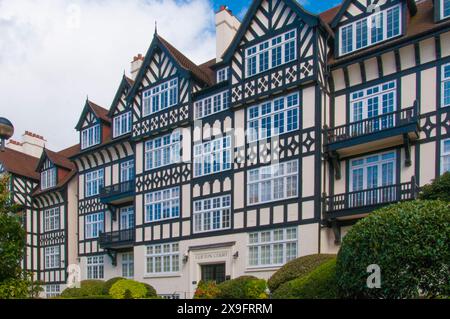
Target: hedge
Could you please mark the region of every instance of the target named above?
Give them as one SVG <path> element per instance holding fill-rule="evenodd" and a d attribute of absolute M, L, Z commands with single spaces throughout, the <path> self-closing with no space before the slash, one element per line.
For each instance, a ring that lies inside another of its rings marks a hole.
<path fill-rule="evenodd" d="M 303 276 L 307 274 L 322 264 L 326 262 L 336 258 L 336 255 L 319 254 L 315 254 L 298 258 L 291 261 L 286 264 L 277 271 L 271 277 L 268 281 L 268 286 L 271 292 L 273 292 L 284 283 Z"/>
<path fill-rule="evenodd" d="M 304 276 L 282 284 L 272 295 L 273 299 L 337 299 L 337 288 L 335 266 L 336 268 L 336 259 L 332 259 L 324 263 L 308 274 Z"/>
<path fill-rule="evenodd" d="M 437 178 L 430 184 L 423 186 L 419 195 L 419 198 L 423 200 L 440 200 L 450 202 L 450 172 L 447 172 Z"/>
<path fill-rule="evenodd" d="M 146 289 L 147 291 L 146 297 L 149 298 L 155 298 L 157 297 L 157 293 L 155 288 L 152 286 L 146 283 L 142 283 Z"/>
<path fill-rule="evenodd" d="M 425 201 L 419 200 L 391 205 L 374 212 L 354 225 L 344 238 L 338 255 L 336 269 L 338 286 L 340 295 L 345 298 L 410 298 L 448 296 L 450 291 L 450 203 L 441 201 Z M 373 264 L 379 265 L 381 272 L 381 289 L 371 289 L 367 287 L 368 274 L 367 267 Z"/>
<path fill-rule="evenodd" d="M 148 290 L 144 284 L 133 280 L 126 279 L 122 279 L 113 284 L 109 292 L 110 296 L 116 299 L 141 299 L 147 297 Z"/>
<path fill-rule="evenodd" d="M 113 285 L 114 284 L 118 281 L 121 280 L 126 279 L 122 277 L 115 277 L 106 281 L 103 286 L 103 295 L 109 295 L 109 291 Z"/>
<path fill-rule="evenodd" d="M 103 290 L 105 282 L 101 280 L 85 280 L 80 282 L 80 288 L 67 288 L 61 293 L 61 297 L 68 298 L 77 298 L 103 295 Z"/>
<path fill-rule="evenodd" d="M 218 299 L 265 299 L 269 297 L 266 292 L 267 286 L 266 281 L 252 276 L 242 276 L 235 279 L 226 281 L 218 285 L 219 291 L 218 295 L 215 297 Z"/>

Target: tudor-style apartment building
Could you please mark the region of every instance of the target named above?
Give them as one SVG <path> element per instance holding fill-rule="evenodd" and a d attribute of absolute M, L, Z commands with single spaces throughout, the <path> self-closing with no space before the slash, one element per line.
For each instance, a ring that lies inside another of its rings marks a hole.
<path fill-rule="evenodd" d="M 45 150 L 27 161 L 35 163 L 32 170 L 11 159 L 27 156 L 10 148 L 0 154 L 3 169 L 11 173 L 14 197 L 25 203 L 28 243 L 25 266 L 47 283 L 47 296 L 53 296 L 65 288 L 67 266 L 73 263 L 80 266 L 82 279 L 107 279 L 120 276 L 152 284 L 160 295 L 175 298 L 191 298 L 200 279 L 222 281 L 244 275 L 266 278 L 291 259 L 314 253 L 337 253 L 342 238 L 353 224 L 375 209 L 394 202 L 415 199 L 420 188 L 450 168 L 450 0 L 345 0 L 338 6 L 318 15 L 308 13 L 296 0 L 254 0 L 241 22 L 224 6 L 216 14 L 217 47 L 216 57 L 198 66 L 156 32 L 146 54 L 134 57 L 130 78 L 124 75 L 109 110 L 87 100 L 76 128 L 81 143 L 58 153 Z"/>

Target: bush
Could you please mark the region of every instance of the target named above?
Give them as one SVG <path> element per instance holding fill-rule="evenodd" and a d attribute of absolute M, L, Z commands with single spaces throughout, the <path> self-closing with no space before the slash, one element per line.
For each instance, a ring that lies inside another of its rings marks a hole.
<path fill-rule="evenodd" d="M 266 292 L 267 286 L 266 281 L 252 276 L 243 276 L 232 280 L 226 281 L 218 285 L 220 291 L 216 298 L 220 299 L 265 299 L 269 297 Z"/>
<path fill-rule="evenodd" d="M 115 277 L 106 281 L 103 285 L 103 291 L 102 295 L 109 295 L 109 291 L 113 285 L 115 283 L 120 280 L 122 280 L 126 278 L 119 277 Z"/>
<path fill-rule="evenodd" d="M 136 281 L 127 279 L 122 279 L 124 280 L 120 280 L 113 284 L 109 292 L 110 296 L 114 299 L 141 299 L 146 297 L 148 292 L 144 284 Z"/>
<path fill-rule="evenodd" d="M 152 286 L 146 283 L 142 283 L 146 289 L 147 291 L 146 297 L 149 298 L 153 298 L 157 297 L 157 293 L 155 288 Z"/>
<path fill-rule="evenodd" d="M 29 282 L 22 279 L 11 278 L 0 282 L 0 299 L 25 299 L 29 297 Z"/>
<path fill-rule="evenodd" d="M 85 280 L 80 282 L 80 288 L 67 288 L 61 293 L 61 297 L 66 298 L 77 298 L 95 296 L 103 295 L 103 289 L 105 282 L 101 280 Z"/>
<path fill-rule="evenodd" d="M 336 268 L 336 259 L 332 259 L 324 263 L 308 274 L 304 276 L 282 284 L 272 295 L 273 299 L 337 299 L 337 288 L 335 266 Z"/>
<path fill-rule="evenodd" d="M 200 281 L 194 295 L 194 299 L 216 299 L 219 294 L 220 294 L 220 290 L 217 285 L 216 282 L 212 281 Z"/>
<path fill-rule="evenodd" d="M 337 282 L 340 295 L 345 298 L 404 298 L 431 297 L 450 295 L 450 271 L 449 267 L 450 253 L 450 204 L 442 201 L 419 201 L 405 202 L 389 206 L 372 213 L 353 226 L 344 238 L 338 255 L 336 268 Z M 366 268 L 372 264 L 377 264 L 381 270 L 381 289 L 369 289 L 366 284 L 369 274 Z"/>
<path fill-rule="evenodd" d="M 422 187 L 421 193 L 419 194 L 419 198 L 423 200 L 440 200 L 450 202 L 450 172 L 447 172 L 442 175 L 434 180 L 431 184 L 428 184 Z"/>
<path fill-rule="evenodd" d="M 82 291 L 80 288 L 67 288 L 61 293 L 60 297 L 63 298 L 68 298 L 66 299 L 75 298 L 79 298 L 83 296 Z"/>
<path fill-rule="evenodd" d="M 335 258 L 335 255 L 316 254 L 314 255 L 310 255 L 298 258 L 289 262 L 272 275 L 268 282 L 268 286 L 271 292 L 273 292 L 284 283 L 288 282 L 292 280 L 303 276 L 307 274 L 322 264 Z"/>

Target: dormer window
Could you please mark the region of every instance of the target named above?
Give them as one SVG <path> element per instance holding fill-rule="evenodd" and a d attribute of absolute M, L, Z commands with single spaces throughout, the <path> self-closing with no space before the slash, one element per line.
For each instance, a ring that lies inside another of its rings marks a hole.
<path fill-rule="evenodd" d="M 347 25 L 341 27 L 339 31 L 340 47 L 339 49 L 340 55 L 344 55 L 401 35 L 401 6 L 397 5 L 385 10 L 377 12 L 369 16 Z"/>
<path fill-rule="evenodd" d="M 440 14 L 442 20 L 443 19 L 450 17 L 450 0 L 440 0 L 441 2 L 441 10 Z"/>
<path fill-rule="evenodd" d="M 41 172 L 41 189 L 43 190 L 55 187 L 56 185 L 57 175 L 57 171 L 55 167 L 48 169 Z"/>
<path fill-rule="evenodd" d="M 113 137 L 115 138 L 126 134 L 130 132 L 131 132 L 132 122 L 132 115 L 130 110 L 129 112 L 121 114 L 113 118 Z"/>
<path fill-rule="evenodd" d="M 84 149 L 91 147 L 95 145 L 100 144 L 100 126 L 98 123 L 97 125 L 90 127 L 81 131 L 81 148 Z"/>
<path fill-rule="evenodd" d="M 147 116 L 151 114 L 156 113 L 160 111 L 168 108 L 177 104 L 178 102 L 178 80 L 176 77 L 175 79 L 165 82 L 144 92 L 143 93 L 143 116 Z"/>
<path fill-rule="evenodd" d="M 270 39 L 264 42 L 251 47 L 245 50 L 246 60 L 246 76 L 249 77 L 289 62 L 294 61 L 297 57 L 297 38 L 296 29 Z"/>
<path fill-rule="evenodd" d="M 217 83 L 220 83 L 228 80 L 229 79 L 229 75 L 230 69 L 228 66 L 217 71 Z"/>

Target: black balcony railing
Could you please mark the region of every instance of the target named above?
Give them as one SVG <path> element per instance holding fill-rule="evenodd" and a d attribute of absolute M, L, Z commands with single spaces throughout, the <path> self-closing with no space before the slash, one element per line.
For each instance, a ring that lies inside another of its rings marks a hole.
<path fill-rule="evenodd" d="M 416 185 L 415 178 L 413 178 L 410 182 L 395 184 L 386 186 L 363 190 L 334 195 L 325 197 L 323 201 L 324 208 L 324 212 L 330 214 L 347 215 L 341 212 L 347 212 L 351 214 L 361 213 L 365 210 L 370 211 L 371 208 L 397 202 L 416 199 L 420 188 Z"/>
<path fill-rule="evenodd" d="M 105 248 L 118 248 L 127 246 L 133 244 L 135 239 L 135 229 L 133 228 L 131 229 L 122 230 L 113 232 L 101 233 L 99 236 L 99 241 L 100 247 Z"/>
<path fill-rule="evenodd" d="M 106 203 L 125 197 L 133 195 L 135 190 L 135 179 L 128 181 L 116 184 L 111 186 L 105 187 L 103 187 L 100 191 L 100 198 L 102 202 Z"/>
<path fill-rule="evenodd" d="M 406 125 L 417 123 L 418 119 L 418 106 L 416 101 L 412 107 L 402 109 L 392 112 L 373 117 L 331 128 L 326 127 L 325 132 L 326 136 L 325 143 L 330 144 L 340 142 L 359 137 Z"/>

